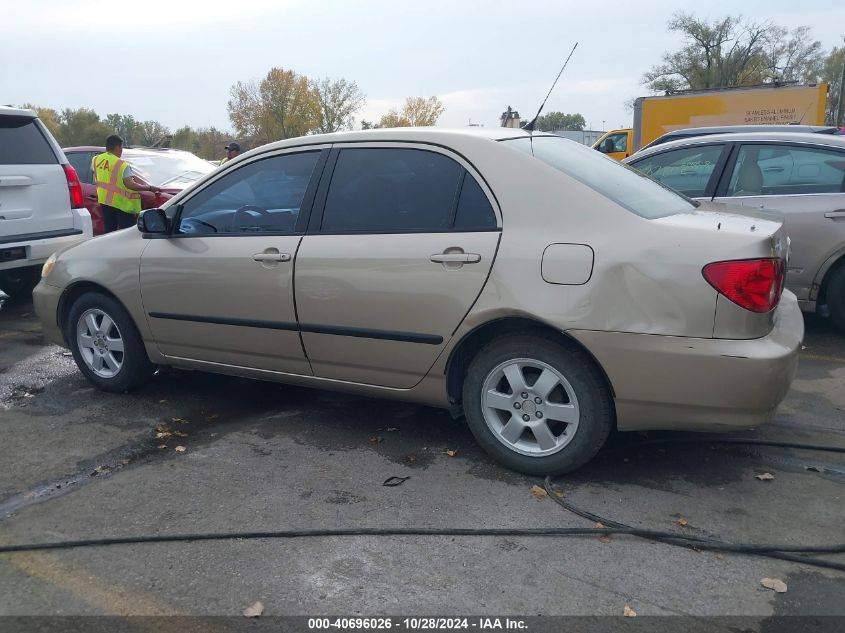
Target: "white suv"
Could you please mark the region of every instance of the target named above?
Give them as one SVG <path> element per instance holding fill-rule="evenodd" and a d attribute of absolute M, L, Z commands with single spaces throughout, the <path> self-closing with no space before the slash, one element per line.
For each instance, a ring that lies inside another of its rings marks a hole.
<path fill-rule="evenodd" d="M 84 205 L 82 189 L 78 176 L 53 137 L 33 111 L 0 106 L 0 289 L 13 296 L 29 293 L 39 279 L 39 268 L 53 252 L 92 237 L 92 225 L 90 216 Z"/>

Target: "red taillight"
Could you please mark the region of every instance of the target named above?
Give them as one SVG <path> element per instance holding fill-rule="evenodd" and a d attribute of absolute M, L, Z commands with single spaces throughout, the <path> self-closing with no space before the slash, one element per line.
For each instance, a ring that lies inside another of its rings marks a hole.
<path fill-rule="evenodd" d="M 752 312 L 761 313 L 769 312 L 778 304 L 784 284 L 784 261 L 778 258 L 767 258 L 765 259 L 741 260 L 717 262 L 706 265 L 703 270 L 703 276 L 716 290 L 738 305 Z"/>
<path fill-rule="evenodd" d="M 69 190 L 71 207 L 75 209 L 84 207 L 83 193 L 80 181 L 74 167 L 68 164 L 63 165 Z"/>

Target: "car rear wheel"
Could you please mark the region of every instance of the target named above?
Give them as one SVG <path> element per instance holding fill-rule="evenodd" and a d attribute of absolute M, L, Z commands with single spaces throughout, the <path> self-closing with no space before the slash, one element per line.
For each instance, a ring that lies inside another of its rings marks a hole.
<path fill-rule="evenodd" d="M 827 288 L 827 302 L 831 318 L 834 322 L 841 332 L 845 333 L 845 264 L 841 264 L 834 273 L 829 282 Z"/>
<path fill-rule="evenodd" d="M 494 340 L 482 349 L 470 364 L 463 388 L 463 405 L 469 427 L 479 443 L 492 457 L 508 468 L 533 475 L 563 474 L 579 468 L 595 456 L 605 442 L 613 426 L 614 412 L 610 393 L 592 359 L 582 352 L 539 337 L 522 336 Z"/>
<path fill-rule="evenodd" d="M 66 337 L 77 365 L 89 381 L 101 390 L 120 393 L 130 390 L 144 383 L 153 375 L 155 367 L 149 360 L 138 332 L 131 318 L 122 305 L 113 298 L 97 292 L 89 292 L 79 297 L 71 306 L 67 321 Z"/>

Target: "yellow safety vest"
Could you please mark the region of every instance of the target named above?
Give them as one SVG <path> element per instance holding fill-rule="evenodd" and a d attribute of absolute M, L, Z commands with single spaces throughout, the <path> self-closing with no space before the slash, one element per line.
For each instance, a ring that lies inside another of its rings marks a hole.
<path fill-rule="evenodd" d="M 94 157 L 93 163 L 98 202 L 131 214 L 139 214 L 141 210 L 141 197 L 139 193 L 125 188 L 123 181 L 125 171 L 128 166 L 127 162 L 109 152 L 105 152 Z"/>
<path fill-rule="evenodd" d="M 221 166 L 229 160 L 228 156 L 226 156 L 221 159 L 219 163 L 219 166 Z"/>

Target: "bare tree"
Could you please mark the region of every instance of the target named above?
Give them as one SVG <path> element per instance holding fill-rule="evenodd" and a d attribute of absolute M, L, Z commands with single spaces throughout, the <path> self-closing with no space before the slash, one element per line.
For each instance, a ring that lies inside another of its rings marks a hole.
<path fill-rule="evenodd" d="M 320 121 L 319 132 L 328 133 L 346 129 L 352 129 L 354 122 L 354 114 L 362 108 L 366 101 L 365 96 L 354 81 L 349 81 L 342 78 L 336 80 L 325 78 L 313 83 L 317 93 L 320 106 Z"/>

